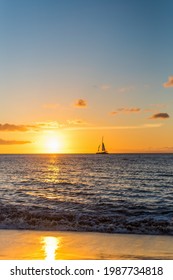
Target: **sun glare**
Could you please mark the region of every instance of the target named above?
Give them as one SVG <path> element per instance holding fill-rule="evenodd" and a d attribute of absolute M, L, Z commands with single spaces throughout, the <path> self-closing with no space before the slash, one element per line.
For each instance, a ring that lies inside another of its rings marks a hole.
<path fill-rule="evenodd" d="M 67 146 L 67 141 L 63 134 L 52 131 L 45 131 L 44 133 L 39 136 L 36 142 L 36 147 L 37 153 L 55 154 L 64 153 L 65 150 Z"/>
<path fill-rule="evenodd" d="M 46 149 L 48 153 L 55 153 L 59 152 L 60 148 L 60 144 L 57 138 L 51 138 L 47 140 L 46 145 Z"/>

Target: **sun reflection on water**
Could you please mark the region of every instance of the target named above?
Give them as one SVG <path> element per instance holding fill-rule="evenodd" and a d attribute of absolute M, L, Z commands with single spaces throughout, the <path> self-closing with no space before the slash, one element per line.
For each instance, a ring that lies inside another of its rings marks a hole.
<path fill-rule="evenodd" d="M 55 260 L 56 255 L 56 251 L 58 250 L 60 242 L 59 238 L 56 237 L 46 236 L 42 238 L 43 248 L 43 249 L 45 253 L 45 259 L 48 260 Z"/>

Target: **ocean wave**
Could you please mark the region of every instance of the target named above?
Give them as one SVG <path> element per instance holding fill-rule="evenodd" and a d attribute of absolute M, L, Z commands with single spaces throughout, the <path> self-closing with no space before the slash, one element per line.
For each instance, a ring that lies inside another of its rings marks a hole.
<path fill-rule="evenodd" d="M 61 211 L 54 213 L 51 209 L 45 208 L 45 209 L 37 207 L 27 210 L 18 208 L 14 206 L 9 207 L 1 206 L 0 223 L 0 229 L 9 229 L 52 230 L 73 231 L 77 231 L 113 233 L 123 233 L 144 234 L 148 234 L 173 235 L 173 220 L 169 220 L 161 217 L 157 219 L 156 218 L 138 215 L 126 215 L 121 211 L 117 211 L 117 213 L 109 215 L 110 216 L 104 214 L 98 215 L 91 213 L 86 213 L 71 211 Z"/>

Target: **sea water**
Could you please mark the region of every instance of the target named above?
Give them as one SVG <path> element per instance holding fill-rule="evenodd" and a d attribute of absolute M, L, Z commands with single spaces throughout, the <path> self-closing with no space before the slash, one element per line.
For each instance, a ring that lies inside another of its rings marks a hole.
<path fill-rule="evenodd" d="M 79 155 L 0 155 L 0 229 L 25 229 L 48 230 L 79 231 L 88 231 L 114 233 L 166 234 L 173 235 L 173 154 L 113 154 L 107 155 L 81 154 Z"/>

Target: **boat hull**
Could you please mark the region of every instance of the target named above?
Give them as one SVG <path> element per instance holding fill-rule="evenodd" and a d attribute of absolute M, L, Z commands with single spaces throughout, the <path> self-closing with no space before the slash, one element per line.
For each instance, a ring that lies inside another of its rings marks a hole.
<path fill-rule="evenodd" d="M 96 154 L 108 154 L 108 152 L 104 151 L 102 152 L 96 152 Z"/>

